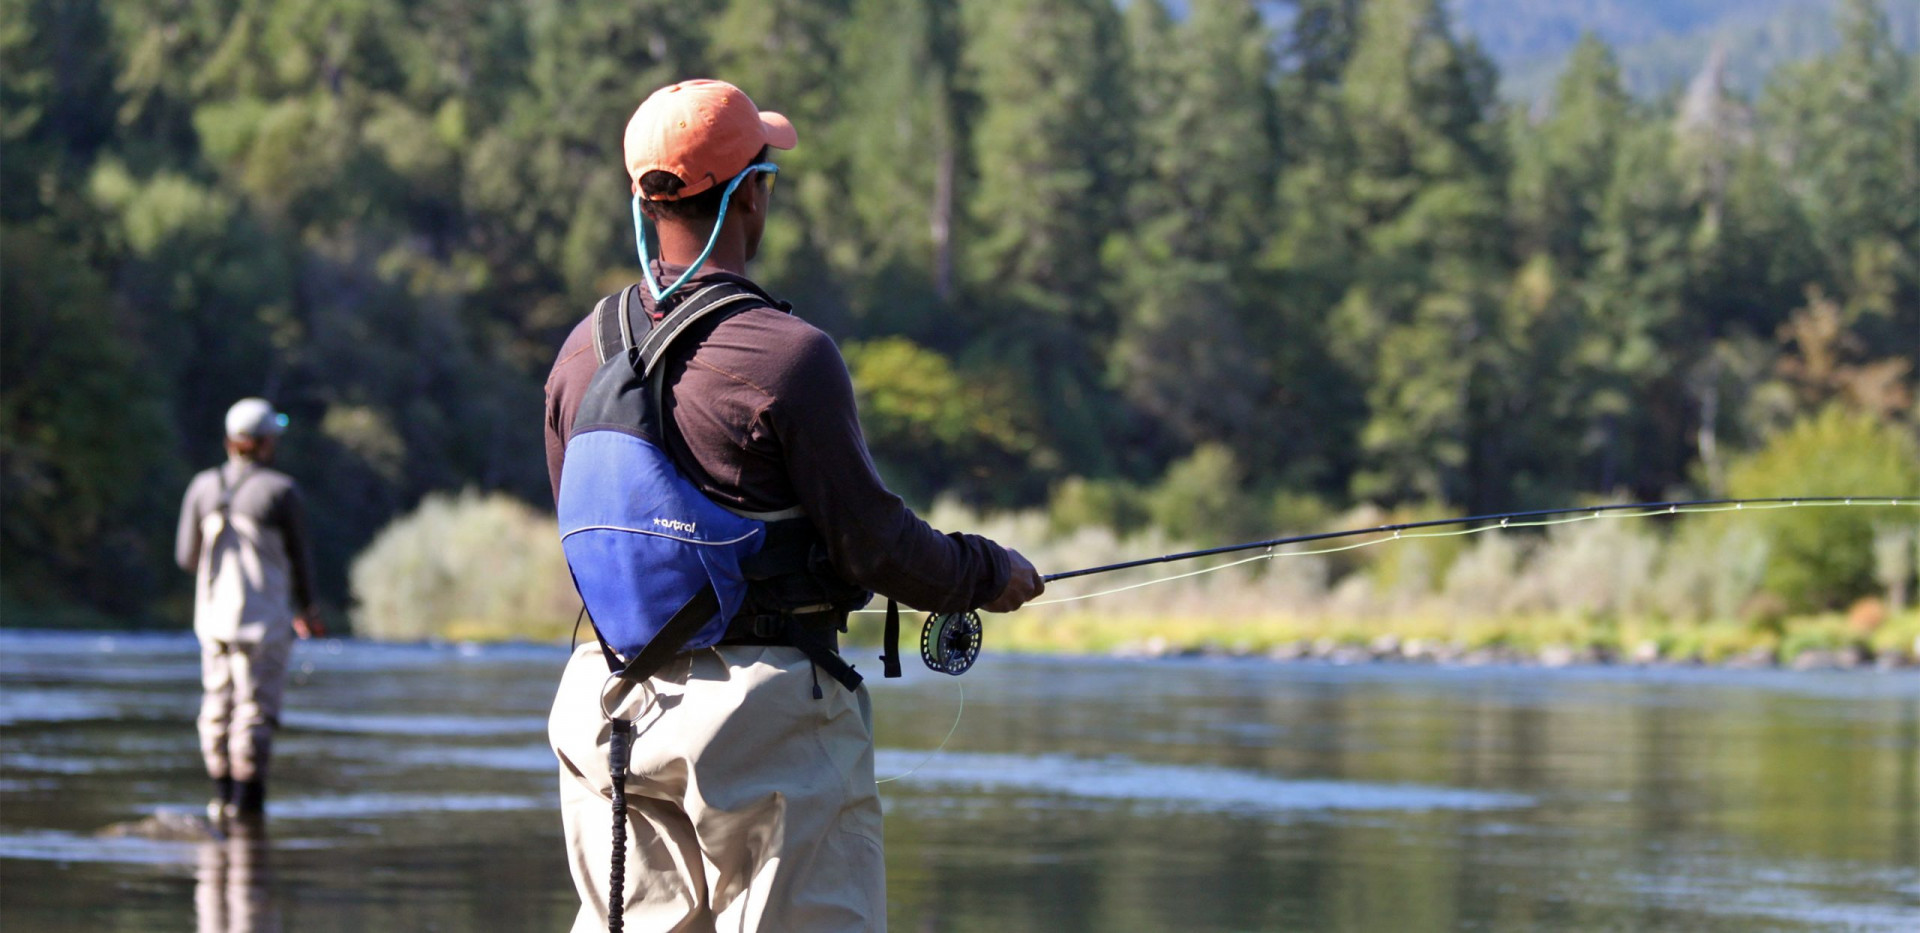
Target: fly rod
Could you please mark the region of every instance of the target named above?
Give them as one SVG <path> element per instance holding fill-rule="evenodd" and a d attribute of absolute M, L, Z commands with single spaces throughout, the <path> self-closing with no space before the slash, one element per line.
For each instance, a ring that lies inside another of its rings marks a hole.
<path fill-rule="evenodd" d="M 1051 582 L 1156 564 L 1169 563 L 1250 550 L 1373 534 L 1396 533 L 1414 529 L 1499 522 L 1504 525 L 1512 521 L 1563 515 L 1639 510 L 1648 516 L 1661 513 L 1680 514 L 1681 510 L 1720 507 L 1737 509 L 1750 505 L 1781 508 L 1808 505 L 1886 506 L 1920 506 L 1920 497 L 1902 496 L 1804 496 L 1736 499 L 1709 499 L 1620 504 L 1521 511 L 1396 523 L 1370 527 L 1290 536 L 1181 552 L 1044 575 L 1043 582 Z"/>

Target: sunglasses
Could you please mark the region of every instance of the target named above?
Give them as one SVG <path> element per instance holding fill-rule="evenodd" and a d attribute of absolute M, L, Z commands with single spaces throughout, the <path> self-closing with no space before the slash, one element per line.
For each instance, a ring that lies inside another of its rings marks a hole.
<path fill-rule="evenodd" d="M 779 168 L 776 164 L 768 162 L 760 162 L 749 166 L 742 173 L 750 173 L 764 176 L 764 189 L 770 196 L 778 177 Z"/>

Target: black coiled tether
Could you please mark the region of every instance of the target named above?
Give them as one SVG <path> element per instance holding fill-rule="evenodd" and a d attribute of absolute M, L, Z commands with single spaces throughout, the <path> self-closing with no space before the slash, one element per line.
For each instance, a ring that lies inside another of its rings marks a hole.
<path fill-rule="evenodd" d="M 634 722 L 630 719 L 610 718 L 609 759 L 613 824 L 612 831 L 612 854 L 609 877 L 609 898 L 607 909 L 609 933 L 623 933 L 625 848 L 627 839 L 624 784 L 630 758 L 631 746 L 636 733 Z"/>
<path fill-rule="evenodd" d="M 982 640 L 983 630 L 980 617 L 975 611 L 960 613 L 931 614 L 927 619 L 921 636 L 921 654 L 924 662 L 930 670 L 957 676 L 969 670 L 978 657 Z"/>

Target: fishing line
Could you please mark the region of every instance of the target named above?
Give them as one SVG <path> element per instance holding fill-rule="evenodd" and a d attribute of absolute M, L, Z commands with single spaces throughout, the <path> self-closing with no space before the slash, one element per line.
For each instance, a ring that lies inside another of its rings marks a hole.
<path fill-rule="evenodd" d="M 957 731 L 964 712 L 965 701 L 964 684 L 956 678 L 955 683 L 958 693 L 958 706 L 954 720 L 948 732 L 938 745 L 910 768 L 902 773 L 876 780 L 876 784 L 882 784 L 902 779 L 916 772 L 928 763 L 943 750 Z"/>

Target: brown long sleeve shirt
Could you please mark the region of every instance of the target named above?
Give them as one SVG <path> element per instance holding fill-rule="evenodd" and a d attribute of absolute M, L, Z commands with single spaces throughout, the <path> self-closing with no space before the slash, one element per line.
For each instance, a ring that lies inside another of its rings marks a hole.
<path fill-rule="evenodd" d="M 690 332 L 664 360 L 668 415 L 674 427 L 666 441 L 671 456 L 707 496 L 726 506 L 747 511 L 775 511 L 800 505 L 825 540 L 834 566 L 848 580 L 922 610 L 946 612 L 977 608 L 1004 590 L 1010 572 L 1007 551 L 983 536 L 935 531 L 883 485 L 870 457 L 858 421 L 850 375 L 834 341 L 744 278 L 706 270 L 681 287 L 687 295 L 707 284 L 726 280 L 766 297 L 771 307 L 752 308 Z M 546 452 L 556 502 L 565 449 L 581 399 L 598 366 L 590 315 L 568 335 L 546 384 Z M 683 270 L 659 263 L 660 279 L 671 282 Z M 642 287 L 636 309 L 653 314 L 653 302 Z"/>

